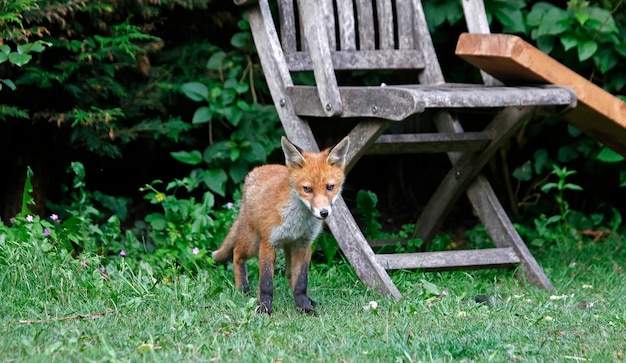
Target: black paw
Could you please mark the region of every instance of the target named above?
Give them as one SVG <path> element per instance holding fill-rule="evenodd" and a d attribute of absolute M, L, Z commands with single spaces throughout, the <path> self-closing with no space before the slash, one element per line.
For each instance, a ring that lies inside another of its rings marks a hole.
<path fill-rule="evenodd" d="M 272 309 L 271 304 L 263 303 L 261 303 L 256 307 L 255 312 L 258 313 L 270 315 L 272 314 Z"/>

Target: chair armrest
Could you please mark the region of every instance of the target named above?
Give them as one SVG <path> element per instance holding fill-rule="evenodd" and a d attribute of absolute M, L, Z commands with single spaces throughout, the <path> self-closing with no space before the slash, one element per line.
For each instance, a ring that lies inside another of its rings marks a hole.
<path fill-rule="evenodd" d="M 339 115 L 343 112 L 343 106 L 332 62 L 327 30 L 322 12 L 322 8 L 318 1 L 302 0 L 298 0 L 298 4 L 301 14 L 301 18 L 303 22 L 304 36 L 313 66 L 314 75 L 321 102 L 325 113 L 328 117 Z"/>

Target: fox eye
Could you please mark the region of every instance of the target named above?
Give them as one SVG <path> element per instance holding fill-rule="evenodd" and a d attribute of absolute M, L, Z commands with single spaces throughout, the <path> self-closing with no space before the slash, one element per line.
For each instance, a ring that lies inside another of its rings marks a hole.
<path fill-rule="evenodd" d="M 329 191 L 332 191 L 334 189 L 335 185 L 334 184 L 331 184 L 327 185 L 326 189 Z"/>
<path fill-rule="evenodd" d="M 303 189 L 305 193 L 309 194 L 313 193 L 313 188 L 309 186 L 303 186 Z"/>

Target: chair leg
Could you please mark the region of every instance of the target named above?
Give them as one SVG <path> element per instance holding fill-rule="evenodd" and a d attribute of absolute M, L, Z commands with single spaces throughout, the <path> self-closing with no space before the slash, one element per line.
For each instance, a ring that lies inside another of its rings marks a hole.
<path fill-rule="evenodd" d="M 383 296 L 391 296 L 399 300 L 402 296 L 384 268 L 375 260 L 375 255 L 354 219 L 343 199 L 340 196 L 335 203 L 332 214 L 326 222 L 335 237 L 341 249 L 348 260 L 363 283 L 367 286 L 376 290 Z"/>
<path fill-rule="evenodd" d="M 504 210 L 490 184 L 484 176 L 479 175 L 467 190 L 468 198 L 475 209 L 481 221 L 487 230 L 494 243 L 499 247 L 512 247 L 520 259 L 522 266 L 523 272 L 528 283 L 541 287 L 548 291 L 554 290 L 554 287 L 541 268 L 514 227 L 508 216 Z"/>

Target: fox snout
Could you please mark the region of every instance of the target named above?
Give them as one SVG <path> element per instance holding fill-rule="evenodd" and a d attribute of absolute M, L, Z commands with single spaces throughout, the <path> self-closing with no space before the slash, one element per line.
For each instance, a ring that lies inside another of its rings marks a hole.
<path fill-rule="evenodd" d="M 329 206 L 328 208 L 324 208 L 320 209 L 312 208 L 312 211 L 315 217 L 321 220 L 323 220 L 327 218 L 331 213 L 332 210 Z"/>

